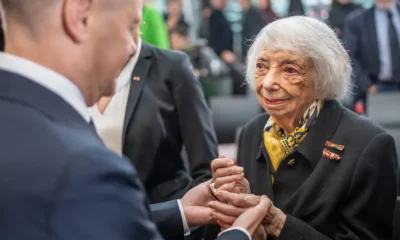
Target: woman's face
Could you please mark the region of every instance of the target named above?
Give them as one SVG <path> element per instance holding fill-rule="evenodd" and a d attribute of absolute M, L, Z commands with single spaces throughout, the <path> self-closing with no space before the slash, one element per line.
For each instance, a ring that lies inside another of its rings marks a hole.
<path fill-rule="evenodd" d="M 295 119 L 299 118 L 316 98 L 315 88 L 313 81 L 316 75 L 311 61 L 303 57 L 288 51 L 271 51 L 264 49 L 259 54 L 256 64 L 256 72 L 255 76 L 256 82 L 256 91 L 259 102 L 268 114 L 277 119 Z"/>

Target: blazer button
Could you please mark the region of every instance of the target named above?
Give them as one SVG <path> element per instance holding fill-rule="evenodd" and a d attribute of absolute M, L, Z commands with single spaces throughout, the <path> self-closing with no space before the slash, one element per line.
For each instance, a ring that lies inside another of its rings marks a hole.
<path fill-rule="evenodd" d="M 295 165 L 296 161 L 295 163 L 295 159 L 290 159 L 292 160 L 289 160 L 287 164 L 288 166 L 292 166 Z"/>

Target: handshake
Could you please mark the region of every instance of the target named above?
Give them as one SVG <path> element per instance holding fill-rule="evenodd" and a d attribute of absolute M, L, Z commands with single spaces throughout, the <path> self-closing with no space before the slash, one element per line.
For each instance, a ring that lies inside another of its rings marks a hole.
<path fill-rule="evenodd" d="M 243 168 L 237 166 L 233 160 L 221 156 L 217 159 L 213 160 L 211 166 L 213 179 L 212 179 L 197 186 L 185 194 L 181 201 L 186 219 L 189 226 L 197 226 L 217 223 L 221 228 L 224 231 L 230 228 L 241 228 L 247 230 L 253 239 L 266 239 L 267 236 L 278 238 L 286 220 L 286 215 L 279 209 L 275 207 L 270 199 L 265 196 L 258 196 L 251 194 L 249 182 L 244 177 Z"/>

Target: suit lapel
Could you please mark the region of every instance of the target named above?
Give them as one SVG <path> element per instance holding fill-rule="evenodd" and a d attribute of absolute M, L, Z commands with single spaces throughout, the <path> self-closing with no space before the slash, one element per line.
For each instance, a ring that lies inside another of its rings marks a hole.
<path fill-rule="evenodd" d="M 140 55 L 137 63 L 132 73 L 131 80 L 131 84 L 130 88 L 125 116 L 123 130 L 123 142 L 125 139 L 126 131 L 129 123 L 133 115 L 135 109 L 139 101 L 139 99 L 146 81 L 151 64 L 151 50 L 147 44 L 142 43 Z"/>

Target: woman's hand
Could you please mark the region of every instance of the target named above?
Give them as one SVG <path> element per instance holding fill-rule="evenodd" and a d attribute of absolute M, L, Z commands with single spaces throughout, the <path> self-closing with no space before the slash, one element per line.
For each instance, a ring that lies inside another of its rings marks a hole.
<path fill-rule="evenodd" d="M 225 191 L 217 191 L 216 196 L 221 202 L 213 201 L 209 203 L 209 207 L 214 210 L 212 213 L 212 217 L 217 220 L 217 222 L 221 227 L 226 229 L 233 225 L 237 218 L 247 210 L 259 204 L 261 197 L 251 194 L 238 194 Z M 267 234 L 272 236 L 276 238 L 279 237 L 281 231 L 284 225 L 286 219 L 286 215 L 279 209 L 274 206 L 272 202 L 269 198 L 265 197 L 268 203 L 267 205 L 266 214 L 263 219 L 262 224 Z"/>
<path fill-rule="evenodd" d="M 243 168 L 236 166 L 236 162 L 232 159 L 226 158 L 221 154 L 217 159 L 213 160 L 211 164 L 212 176 L 213 176 L 212 183 L 214 184 L 215 188 L 219 190 L 223 190 L 238 193 L 250 193 L 250 187 L 248 181 L 244 177 Z"/>
<path fill-rule="evenodd" d="M 235 220 L 232 224 L 231 227 L 238 227 L 246 229 L 252 237 L 252 239 L 266 239 L 266 233 L 264 229 L 261 224 L 262 220 L 263 220 L 267 213 L 267 209 L 269 209 L 271 202 L 265 195 L 259 198 L 258 203 L 253 207 L 247 209 L 240 214 Z"/>

